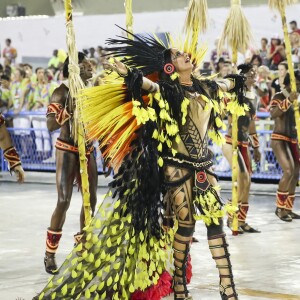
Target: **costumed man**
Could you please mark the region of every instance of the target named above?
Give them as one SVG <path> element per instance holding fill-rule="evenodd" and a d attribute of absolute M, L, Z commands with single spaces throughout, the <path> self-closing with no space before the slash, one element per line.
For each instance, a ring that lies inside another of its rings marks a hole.
<path fill-rule="evenodd" d="M 109 39 L 109 53 L 114 57 L 122 57 L 124 63 L 116 60 L 109 67 L 125 79 L 125 82 L 107 82 L 100 86 L 82 91 L 82 115 L 88 138 L 100 140 L 105 150 L 102 154 L 117 171 L 111 186 L 112 197 L 105 198 L 80 244 L 74 249 L 60 269 L 61 276 L 54 276 L 40 295 L 40 299 L 50 299 L 54 297 L 68 299 L 82 297 L 100 299 L 130 299 L 132 293 L 138 289 L 144 290 L 158 283 L 162 272 L 166 269 L 167 253 L 170 246 L 161 225 L 163 197 L 169 202 L 175 214 L 178 225 L 173 244 L 175 269 L 173 278 L 174 300 L 188 300 L 193 299 L 187 288 L 186 275 L 186 267 L 196 220 L 203 220 L 207 227 L 207 235 L 209 247 L 219 272 L 220 279 L 219 286 L 221 298 L 234 300 L 238 299 L 234 284 L 229 252 L 223 228 L 222 216 L 233 207 L 227 204 L 223 207 L 216 185 L 216 177 L 212 170 L 212 156 L 208 149 L 208 135 L 217 141 L 223 138 L 219 130 L 224 124 L 220 118 L 223 105 L 223 91 L 235 91 L 242 97 L 244 82 L 243 76 L 235 75 L 218 82 L 198 79 L 192 74 L 193 66 L 191 54 L 197 65 L 202 57 L 193 47 L 184 52 L 163 43 L 151 37 L 141 37 L 132 34 L 133 40 L 122 36 L 118 39 Z M 156 290 L 155 296 L 147 299 L 161 299 L 162 295 Z"/>
<path fill-rule="evenodd" d="M 277 160 L 283 171 L 283 174 L 279 182 L 276 198 L 276 208 L 275 213 L 281 221 L 290 222 L 294 219 L 300 219 L 300 215 L 293 212 L 293 208 L 294 204 L 296 187 L 299 179 L 299 158 L 300 160 L 294 111 L 292 103 L 299 97 L 297 93 L 291 91 L 290 80 L 290 76 L 288 73 L 284 79 L 284 87 L 280 92 L 275 94 L 270 105 L 270 110 L 271 116 L 274 121 L 274 129 L 271 138 L 271 146 Z M 298 69 L 295 73 L 298 94 L 300 92 L 300 72 Z"/>
<path fill-rule="evenodd" d="M 54 274 L 57 270 L 57 266 L 55 258 L 55 254 L 58 248 L 60 239 L 62 235 L 62 230 L 65 220 L 67 211 L 69 207 L 72 195 L 74 180 L 80 185 L 80 169 L 78 147 L 74 142 L 73 133 L 74 104 L 69 93 L 69 84 L 66 79 L 59 87 L 55 89 L 51 97 L 47 112 L 47 127 L 51 132 L 60 129 L 60 135 L 56 142 L 56 180 L 58 195 L 57 205 L 51 217 L 50 226 L 47 231 L 46 250 L 44 261 L 46 273 Z M 98 179 L 97 167 L 94 153 L 94 149 L 92 145 L 87 145 L 86 152 L 88 163 L 88 170 L 90 185 L 90 200 L 92 213 L 94 213 L 97 198 L 96 194 Z M 87 86 L 89 80 L 92 76 L 92 69 L 90 63 L 83 53 L 79 52 L 78 57 L 81 78 Z M 80 218 L 80 231 L 75 236 L 75 243 L 79 241 L 82 235 L 82 230 L 84 226 L 84 211 L 82 207 Z M 64 78 L 68 78 L 68 74 L 69 58 L 67 58 L 63 67 Z"/>
<path fill-rule="evenodd" d="M 255 92 L 253 91 L 255 84 L 256 76 L 256 72 L 251 64 L 243 64 L 238 66 L 241 75 L 245 76 L 246 79 L 245 84 L 245 93 L 243 99 L 243 103 L 249 106 L 249 111 L 246 111 L 244 116 L 240 116 L 238 119 L 238 146 L 239 150 L 238 163 L 239 168 L 238 171 L 238 202 L 239 206 L 238 217 L 239 235 L 245 232 L 250 233 L 258 233 L 260 232 L 249 225 L 246 221 L 249 205 L 249 194 L 251 182 L 252 166 L 251 161 L 251 157 L 249 149 L 249 143 L 253 149 L 253 154 L 255 162 L 259 162 L 261 157 L 259 149 L 259 142 L 255 125 L 256 112 L 253 103 L 255 96 Z M 225 137 L 227 142 L 223 146 L 223 153 L 232 167 L 232 118 L 230 113 L 228 116 L 228 132 Z M 232 215 L 228 214 L 227 226 L 231 229 L 232 223 Z"/>
<path fill-rule="evenodd" d="M 12 141 L 8 131 L 5 125 L 5 120 L 4 116 L 0 113 L 0 147 L 3 151 L 4 158 L 7 160 L 9 167 L 10 172 L 14 172 L 19 183 L 23 183 L 24 181 L 24 171 L 22 167 L 21 161 L 17 152 L 12 143 Z"/>

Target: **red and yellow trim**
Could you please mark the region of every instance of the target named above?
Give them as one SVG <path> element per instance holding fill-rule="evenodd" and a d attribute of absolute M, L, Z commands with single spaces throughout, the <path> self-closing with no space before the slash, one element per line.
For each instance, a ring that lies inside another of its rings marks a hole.
<path fill-rule="evenodd" d="M 279 208 L 286 208 L 286 205 L 288 197 L 288 192 L 285 192 L 277 191 L 276 198 L 276 206 Z"/>
<path fill-rule="evenodd" d="M 49 229 L 47 231 L 46 247 L 46 251 L 49 253 L 51 253 L 55 254 L 58 248 L 59 242 L 61 238 L 62 234 L 62 231 L 57 231 Z"/>
<path fill-rule="evenodd" d="M 271 140 L 280 140 L 295 144 L 297 144 L 297 139 L 292 138 L 282 135 L 283 134 L 272 133 L 271 136 Z"/>
<path fill-rule="evenodd" d="M 280 110 L 283 110 L 281 111 L 285 112 L 289 109 L 292 104 L 288 98 L 287 98 L 283 100 L 275 99 L 273 99 L 270 104 L 270 107 L 274 107 L 278 106 Z"/>
<path fill-rule="evenodd" d="M 55 146 L 57 149 L 61 150 L 78 154 L 79 152 L 78 147 L 75 146 L 63 141 L 59 139 L 57 139 Z M 86 149 L 86 155 L 90 155 L 93 151 L 94 150 L 94 146 L 92 146 Z"/>
<path fill-rule="evenodd" d="M 57 103 L 52 103 L 48 105 L 47 112 L 46 116 L 48 117 L 50 114 L 54 114 L 55 116 L 56 121 L 59 125 L 63 125 L 66 122 L 71 118 L 71 116 L 67 111 L 61 104 Z"/>
<path fill-rule="evenodd" d="M 292 211 L 294 204 L 295 198 L 295 194 L 289 194 L 287 199 L 286 202 L 286 209 Z"/>
<path fill-rule="evenodd" d="M 240 203 L 239 206 L 238 217 L 238 221 L 241 222 L 245 222 L 246 220 L 249 207 L 249 204 L 247 203 Z"/>
<path fill-rule="evenodd" d="M 238 146 L 247 147 L 249 146 L 249 142 L 247 141 L 238 141 Z M 225 135 L 225 139 L 226 143 L 232 145 L 232 137 L 228 135 Z"/>
<path fill-rule="evenodd" d="M 252 133 L 254 134 L 249 134 L 249 140 L 252 147 L 252 148 L 256 149 L 254 148 L 259 148 L 260 145 L 257 133 Z"/>
<path fill-rule="evenodd" d="M 11 170 L 16 167 L 16 166 L 21 165 L 21 161 L 19 156 L 16 150 L 13 146 L 12 146 L 4 150 L 4 157 L 7 161 L 9 165 L 9 169 Z"/>

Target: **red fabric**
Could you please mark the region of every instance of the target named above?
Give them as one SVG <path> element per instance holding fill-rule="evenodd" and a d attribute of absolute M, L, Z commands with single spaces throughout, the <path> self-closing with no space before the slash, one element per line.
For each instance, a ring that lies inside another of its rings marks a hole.
<path fill-rule="evenodd" d="M 173 292 L 172 285 L 172 281 L 173 279 L 171 275 L 166 271 L 164 271 L 159 279 L 157 284 L 150 287 L 144 291 L 138 290 L 134 292 L 131 296 L 130 300 L 161 300 L 162 298 L 167 296 Z M 187 285 L 191 282 L 192 275 L 192 271 L 191 256 L 189 255 L 187 266 L 186 275 Z"/>
<path fill-rule="evenodd" d="M 172 276 L 166 271 L 164 271 L 159 279 L 157 284 L 150 287 L 144 291 L 138 290 L 134 292 L 131 296 L 130 300 L 160 300 L 170 294 L 172 291 L 171 284 L 172 286 Z"/>
<path fill-rule="evenodd" d="M 249 158 L 248 151 L 248 147 L 244 145 L 240 145 L 242 146 L 238 146 L 241 154 L 245 163 L 247 169 L 250 175 L 252 174 L 252 169 L 251 162 Z"/>
<path fill-rule="evenodd" d="M 189 284 L 191 282 L 192 274 L 192 268 L 191 259 L 191 255 L 189 255 L 187 264 L 186 275 L 187 284 Z"/>
<path fill-rule="evenodd" d="M 297 142 L 296 143 L 290 142 L 289 144 L 292 154 L 293 157 L 295 162 L 298 161 L 300 164 L 300 159 L 299 150 Z"/>
<path fill-rule="evenodd" d="M 283 60 L 282 57 L 278 51 L 273 57 L 272 60 L 273 64 L 277 65 Z M 270 53 L 272 54 L 275 50 L 275 46 L 273 45 L 271 45 Z"/>

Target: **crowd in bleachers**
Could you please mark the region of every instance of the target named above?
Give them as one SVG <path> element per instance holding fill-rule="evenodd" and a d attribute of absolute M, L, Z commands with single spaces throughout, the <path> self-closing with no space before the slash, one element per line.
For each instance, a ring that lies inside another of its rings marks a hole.
<path fill-rule="evenodd" d="M 26 159 L 33 155 L 39 160 L 44 161 L 54 162 L 53 140 L 55 140 L 55 133 L 52 137 L 47 130 L 45 115 L 52 91 L 64 80 L 62 69 L 64 61 L 67 55 L 63 50 L 54 50 L 47 66 L 33 68 L 30 64 L 26 63 L 17 64 L 18 51 L 12 46 L 12 42 L 9 38 L 5 40 L 6 45 L 2 52 L 2 64 L 0 64 L 0 111 L 6 115 L 7 125 L 13 128 L 13 133 L 18 141 L 22 159 Z M 268 111 L 268 106 L 273 95 L 280 90 L 283 84 L 283 80 L 288 70 L 284 41 L 276 35 L 270 39 L 262 38 L 259 49 L 249 49 L 242 60 L 246 63 L 251 63 L 257 67 L 257 80 L 253 91 L 256 95 L 256 106 L 258 111 L 264 112 Z M 233 72 L 230 53 L 227 49 L 222 49 L 219 56 L 217 49 L 212 49 L 209 61 L 204 62 L 200 72 L 207 74 L 217 74 L 215 78 L 221 78 Z M 100 46 L 83 50 L 92 64 L 94 73 L 92 84 L 97 86 L 101 81 L 101 76 L 103 72 L 103 66 L 105 49 Z M 300 67 L 300 32 L 295 21 L 289 23 L 291 31 L 289 35 L 291 40 L 293 64 L 296 69 Z M 216 39 L 216 48 L 219 41 Z M 27 149 L 35 149 L 30 151 Z"/>

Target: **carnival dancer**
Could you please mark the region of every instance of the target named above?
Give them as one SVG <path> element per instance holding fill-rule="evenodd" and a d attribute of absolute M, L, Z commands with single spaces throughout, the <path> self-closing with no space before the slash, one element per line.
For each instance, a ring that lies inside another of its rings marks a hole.
<path fill-rule="evenodd" d="M 74 108 L 71 104 L 72 100 L 69 94 L 68 80 L 65 80 L 59 87 L 55 89 L 51 97 L 47 112 L 47 127 L 51 132 L 60 129 L 60 135 L 56 142 L 56 180 L 58 195 L 57 205 L 51 217 L 50 226 L 47 231 L 46 250 L 44 261 L 46 273 L 54 274 L 57 270 L 57 266 L 55 258 L 55 254 L 58 248 L 60 239 L 62 235 L 62 230 L 65 220 L 67 211 L 69 207 L 72 195 L 74 180 L 80 185 L 80 173 L 78 147 L 74 142 L 72 134 L 72 123 Z M 97 197 L 96 194 L 98 178 L 97 168 L 92 144 L 88 145 L 86 150 L 87 155 L 90 185 L 90 193 L 91 209 L 94 214 Z M 90 64 L 83 53 L 79 52 L 78 56 L 80 71 L 80 76 L 86 85 L 88 81 L 92 76 L 92 69 Z M 74 235 L 75 243 L 79 241 L 82 235 L 82 230 L 84 226 L 84 213 L 82 208 L 80 216 L 80 232 Z M 64 77 L 68 79 L 68 71 L 69 59 L 67 58 L 63 66 Z"/>
<path fill-rule="evenodd" d="M 25 175 L 24 176 L 24 171 L 22 167 L 21 161 L 17 152 L 14 146 L 13 145 L 11 138 L 7 129 L 5 125 L 5 120 L 4 116 L 0 113 L 0 147 L 3 151 L 4 158 L 7 160 L 9 167 L 10 172 L 14 172 L 19 183 L 23 183 Z"/>
<path fill-rule="evenodd" d="M 260 161 L 261 155 L 259 149 L 259 142 L 255 125 L 256 112 L 253 103 L 255 97 L 254 86 L 255 86 L 256 72 L 251 64 L 243 64 L 238 66 L 238 70 L 240 70 L 240 74 L 244 75 L 246 79 L 245 84 L 245 91 L 243 103 L 247 104 L 249 108 L 245 115 L 238 118 L 238 144 L 239 152 L 238 163 L 239 167 L 238 174 L 238 202 L 239 206 L 238 219 L 238 224 L 239 228 L 238 233 L 241 234 L 245 232 L 250 233 L 260 233 L 246 222 L 247 215 L 249 207 L 249 196 L 251 181 L 252 168 L 250 151 L 249 150 L 249 143 L 253 149 L 254 160 L 258 163 Z M 228 132 L 225 137 L 227 143 L 223 145 L 223 153 L 231 166 L 232 162 L 232 153 L 231 122 L 231 116 L 229 113 L 228 118 Z M 231 228 L 232 224 L 232 215 L 228 215 L 227 225 Z"/>
<path fill-rule="evenodd" d="M 175 213 L 178 226 L 173 243 L 175 268 L 173 282 L 174 300 L 193 299 L 187 288 L 186 277 L 186 266 L 196 220 L 202 220 L 206 223 L 209 248 L 218 268 L 220 277 L 220 294 L 222 299 L 237 299 L 230 259 L 224 232 L 222 218 L 226 210 L 234 209 L 227 204 L 223 207 L 216 185 L 216 176 L 211 170 L 212 158 L 208 148 L 208 135 L 219 142 L 222 136 L 218 131 L 223 125 L 221 118 L 223 91 L 236 90 L 241 98 L 245 79 L 237 74 L 217 82 L 197 79 L 192 73 L 194 67 L 192 61 L 197 64 L 202 56 L 193 46 L 185 52 L 165 44 L 152 37 L 140 37 L 132 34 L 133 39 L 123 37 L 107 40 L 112 47 L 108 51 L 115 57 L 125 57 L 122 62 L 116 60 L 110 67 L 125 79 L 125 84 L 117 82 L 107 82 L 100 86 L 83 90 L 80 96 L 83 104 L 82 116 L 89 139 L 97 139 L 105 149 L 103 155 L 117 171 L 111 186 L 112 197 L 107 197 L 101 205 L 97 214 L 86 231 L 85 237 L 69 256 L 60 270 L 61 276 L 55 275 L 40 295 L 40 299 L 50 299 L 55 296 L 70 299 L 82 296 L 100 299 L 130 299 L 130 294 L 139 289 L 143 290 L 158 282 L 159 277 L 166 268 L 166 253 L 170 246 L 161 225 L 162 196 L 170 203 Z"/>
<path fill-rule="evenodd" d="M 290 222 L 294 219 L 300 219 L 300 215 L 293 212 L 293 208 L 295 197 L 295 191 L 299 177 L 299 151 L 297 137 L 296 125 L 293 106 L 292 105 L 293 101 L 297 99 L 298 95 L 297 93 L 291 91 L 290 80 L 290 76 L 288 73 L 284 80 L 284 87 L 280 92 L 275 94 L 270 105 L 270 112 L 275 124 L 273 132 L 271 136 L 271 146 L 277 160 L 283 171 L 283 174 L 279 182 L 276 198 L 276 207 L 275 214 L 283 221 Z M 296 70 L 295 74 L 298 94 L 300 89 L 300 72 Z"/>

